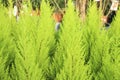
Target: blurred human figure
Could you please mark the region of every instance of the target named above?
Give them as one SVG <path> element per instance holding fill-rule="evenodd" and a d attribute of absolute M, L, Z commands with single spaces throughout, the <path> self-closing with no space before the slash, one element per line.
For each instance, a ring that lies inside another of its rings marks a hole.
<path fill-rule="evenodd" d="M 110 12 L 108 13 L 107 22 L 108 24 L 106 24 L 107 27 L 109 27 L 112 22 L 114 19 L 116 15 L 116 13 L 118 9 L 118 6 L 119 6 L 119 1 L 118 0 L 111 0 L 112 3 L 110 8 Z M 109 24 L 109 25 L 108 25 Z"/>
<path fill-rule="evenodd" d="M 13 9 L 13 14 L 15 17 L 18 22 L 19 17 L 19 13 L 17 4 L 15 2 Z"/>
<path fill-rule="evenodd" d="M 114 19 L 116 15 L 117 9 L 118 11 L 119 1 L 117 0 L 111 0 L 111 5 L 110 5 L 108 13 L 106 15 L 102 21 L 104 22 L 106 28 L 109 28 L 110 26 L 110 25 Z"/>
<path fill-rule="evenodd" d="M 61 22 L 56 22 L 55 29 L 57 32 L 60 28 L 60 26 Z"/>
<path fill-rule="evenodd" d="M 112 11 L 108 14 L 110 15 L 104 16 L 103 15 L 101 19 L 106 28 L 109 28 L 110 26 L 110 25 L 114 19 L 114 18 L 116 15 L 116 11 Z"/>
<path fill-rule="evenodd" d="M 58 12 L 54 12 L 53 17 L 56 23 L 55 27 L 55 31 L 58 31 L 60 29 L 60 25 L 62 21 L 63 15 L 60 11 L 56 11 Z"/>
<path fill-rule="evenodd" d="M 20 13 L 20 12 L 22 5 L 22 0 L 16 0 L 15 2 L 14 0 L 13 7 L 13 14 L 16 18 L 17 22 L 18 21 Z"/>

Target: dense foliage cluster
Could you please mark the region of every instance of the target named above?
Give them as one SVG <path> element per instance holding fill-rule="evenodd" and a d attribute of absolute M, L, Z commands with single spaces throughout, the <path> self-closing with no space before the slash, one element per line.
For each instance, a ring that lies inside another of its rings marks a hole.
<path fill-rule="evenodd" d="M 120 11 L 118 11 L 116 16 L 115 19 L 111 25 L 109 29 L 106 29 L 103 24 L 102 24 L 100 19 L 101 13 L 101 11 L 97 9 L 96 5 L 94 3 L 89 5 L 88 13 L 85 21 L 83 23 L 81 20 L 78 16 L 78 12 L 75 12 L 74 7 L 71 1 L 72 0 L 69 0 L 67 9 L 66 10 L 60 30 L 57 33 L 54 29 L 55 24 L 52 18 L 51 19 L 52 10 L 49 5 L 49 3 L 47 3 L 43 0 L 41 3 L 41 15 L 39 16 L 31 16 L 28 14 L 21 16 L 19 20 L 17 22 L 13 16 L 9 17 L 6 9 L 0 5 L 0 80 L 120 80 L 120 30 L 120 16 Z"/>

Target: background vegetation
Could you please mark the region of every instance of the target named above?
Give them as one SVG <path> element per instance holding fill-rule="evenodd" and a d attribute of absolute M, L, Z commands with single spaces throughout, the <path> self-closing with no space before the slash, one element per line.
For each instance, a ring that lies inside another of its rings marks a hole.
<path fill-rule="evenodd" d="M 100 17 L 102 15 L 102 11 L 97 9 L 97 7 L 95 3 L 93 3 L 89 4 L 89 7 L 87 11 L 87 16 L 84 22 L 82 22 L 82 19 L 78 17 L 78 12 L 75 12 L 74 7 L 71 0 L 68 1 L 68 7 L 66 8 L 66 12 L 64 16 L 63 21 L 61 25 L 61 29 L 57 32 L 53 29 L 55 24 L 51 16 L 53 10 L 50 5 L 49 2 L 46 2 L 43 0 L 40 7 L 41 11 L 41 15 L 39 16 L 31 16 L 28 14 L 22 15 L 18 21 L 17 22 L 14 16 L 9 17 L 7 11 L 8 13 L 8 9 L 7 9 L 1 5 L 0 6 L 0 62 L 0 80 L 120 80 L 120 34 L 120 26 L 119 28 L 120 24 L 119 25 L 120 19 L 120 11 L 118 11 L 116 16 L 115 19 L 111 25 L 109 29 L 106 29 L 102 23 Z"/>

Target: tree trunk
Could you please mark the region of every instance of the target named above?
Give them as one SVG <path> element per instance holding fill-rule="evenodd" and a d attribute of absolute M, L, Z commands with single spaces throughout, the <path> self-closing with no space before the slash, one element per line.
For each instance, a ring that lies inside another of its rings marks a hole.
<path fill-rule="evenodd" d="M 87 0 L 76 0 L 76 8 L 78 12 L 79 10 L 79 15 L 81 18 L 83 22 L 85 20 L 86 12 Z"/>
<path fill-rule="evenodd" d="M 80 11 L 80 15 L 82 20 L 84 21 L 85 20 L 86 12 L 86 0 L 82 0 L 81 2 L 81 6 L 80 9 L 81 7 Z"/>

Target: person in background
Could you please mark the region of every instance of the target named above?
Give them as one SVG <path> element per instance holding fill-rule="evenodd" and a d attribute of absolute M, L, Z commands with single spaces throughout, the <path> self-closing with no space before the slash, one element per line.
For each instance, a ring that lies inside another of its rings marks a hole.
<path fill-rule="evenodd" d="M 111 5 L 110 10 L 107 17 L 107 24 L 105 24 L 106 28 L 107 26 L 108 28 L 114 19 L 116 15 L 116 13 L 118 10 L 119 4 L 119 0 L 111 0 Z"/>
<path fill-rule="evenodd" d="M 60 11 L 57 11 L 53 13 L 53 17 L 56 23 L 55 26 L 55 31 L 58 31 L 60 29 L 60 25 L 62 21 L 63 15 Z"/>
<path fill-rule="evenodd" d="M 13 14 L 15 17 L 18 22 L 19 17 L 19 13 L 17 3 L 14 3 L 13 10 Z"/>
<path fill-rule="evenodd" d="M 109 9 L 109 10 L 106 16 L 103 17 L 102 20 L 104 23 L 106 28 L 109 28 L 110 26 L 110 25 L 114 19 L 116 15 L 116 13 L 118 9 L 119 5 L 119 1 L 117 0 L 111 0 L 110 4 L 111 2 Z"/>
<path fill-rule="evenodd" d="M 110 12 L 107 18 L 107 23 L 110 24 L 111 24 L 114 19 L 116 15 L 117 9 L 118 11 L 119 1 L 117 0 L 113 0 L 111 1 L 112 3 L 110 8 Z"/>
<path fill-rule="evenodd" d="M 22 4 L 22 0 L 17 0 L 19 1 L 15 1 L 13 4 L 13 14 L 16 18 L 17 22 L 18 21 L 20 13 L 21 6 Z"/>

